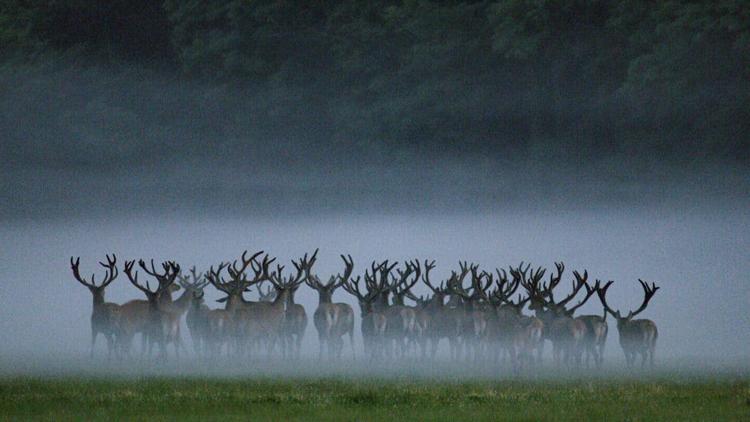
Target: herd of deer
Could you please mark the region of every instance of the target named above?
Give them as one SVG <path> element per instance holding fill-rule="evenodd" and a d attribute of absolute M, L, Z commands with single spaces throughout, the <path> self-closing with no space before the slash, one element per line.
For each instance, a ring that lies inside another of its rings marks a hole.
<path fill-rule="evenodd" d="M 434 261 L 408 261 L 401 266 L 392 261 L 375 262 L 359 276 L 353 276 L 354 263 L 351 256 L 341 256 L 345 270 L 324 282 L 312 272 L 318 251 L 292 262 L 294 270 L 286 276 L 282 265 L 270 268 L 275 259 L 261 252 L 248 256 L 247 250 L 233 263 L 222 263 L 201 274 L 193 268 L 185 275 L 174 261 L 163 262 L 160 269 L 139 259 L 138 266 L 156 282 L 141 282 L 134 261 L 125 261 L 124 272 L 131 283 L 145 294 L 147 300 L 133 300 L 120 305 L 104 301 L 104 290 L 119 275 L 115 255 L 99 263 L 107 270 L 98 285 L 93 274 L 88 281 L 80 275 L 78 259 L 70 258 L 74 278 L 90 290 L 93 296 L 91 355 L 99 333 L 106 337 L 109 355 L 128 356 L 134 336 L 141 334 L 142 354 L 151 355 L 156 345 L 159 357 L 166 357 L 168 345 L 172 345 L 177 356 L 184 347 L 179 333 L 183 314 L 197 354 L 204 356 L 227 354 L 242 356 L 264 349 L 270 356 L 277 347 L 285 357 L 299 357 L 302 339 L 308 324 L 306 310 L 294 301 L 295 292 L 303 282 L 318 292 L 319 303 L 312 320 L 317 331 L 321 356 L 341 357 L 346 335 L 354 357 L 354 312 L 350 304 L 333 302 L 333 294 L 339 287 L 357 298 L 360 307 L 361 329 L 365 353 L 372 358 L 400 358 L 411 354 L 434 358 L 441 340 L 447 339 L 452 359 L 468 358 L 495 361 L 508 359 L 517 370 L 541 362 L 545 339 L 552 343 L 554 363 L 567 366 L 602 365 L 608 326 L 606 320 L 608 312 L 616 319 L 620 344 L 630 367 L 640 354 L 643 364 L 653 364 L 658 329 L 652 320 L 633 318 L 644 310 L 659 287 L 639 280 L 644 292 L 644 300 L 638 309 L 624 315 L 609 307 L 606 301 L 607 291 L 613 282 L 590 284 L 587 272 L 573 272 L 572 290 L 560 298 L 555 291 L 563 277 L 564 265 L 556 262 L 556 271 L 545 280 L 545 269 L 522 264 L 507 270 L 481 271 L 477 265 L 461 262 L 448 279 L 438 283 L 431 281 L 430 273 L 435 267 Z M 223 294 L 224 309 L 209 309 L 204 302 L 204 289 L 209 283 Z M 601 315 L 573 315 L 596 292 L 604 309 Z M 420 280 L 432 291 L 429 297 L 417 296 L 411 292 Z M 244 297 L 254 286 L 260 294 L 260 301 L 250 301 Z M 582 289 L 586 292 L 576 304 L 570 304 Z M 172 295 L 182 287 L 183 292 L 176 300 Z M 513 299 L 520 286 L 526 292 Z M 522 311 L 527 306 L 534 315 L 524 315 Z M 271 286 L 264 292 L 262 287 L 267 281 Z M 406 299 L 413 301 L 415 305 L 406 305 Z"/>

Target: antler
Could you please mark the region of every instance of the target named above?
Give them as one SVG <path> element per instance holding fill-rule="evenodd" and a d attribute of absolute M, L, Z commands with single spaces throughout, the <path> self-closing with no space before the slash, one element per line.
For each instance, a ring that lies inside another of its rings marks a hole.
<path fill-rule="evenodd" d="M 164 281 L 157 276 L 156 276 L 158 284 L 156 290 L 152 290 L 148 281 L 146 283 L 145 287 L 138 282 L 138 270 L 133 275 L 133 268 L 136 260 L 125 261 L 124 271 L 131 283 L 137 288 L 146 294 L 149 299 L 152 299 L 156 297 L 162 292 L 171 286 L 174 282 L 179 271 L 179 265 L 168 260 L 165 267 L 165 274 L 162 276 Z M 148 271 L 145 267 L 143 260 L 139 260 L 139 265 L 150 275 L 154 275 L 156 271 Z"/>
<path fill-rule="evenodd" d="M 526 276 L 532 264 L 528 264 L 524 270 L 523 266 L 523 262 L 515 269 L 511 267 L 510 271 L 513 276 L 518 278 L 521 285 L 528 291 L 529 295 L 540 300 L 542 300 L 544 296 L 548 295 L 548 290 L 541 288 L 539 284 L 546 270 L 539 267 L 535 270 L 532 270 L 530 277 Z"/>
<path fill-rule="evenodd" d="M 393 285 L 391 289 L 393 293 L 400 296 L 404 296 L 419 280 L 421 275 L 421 267 L 418 260 L 416 260 L 407 262 L 405 270 L 397 269 L 397 273 L 399 274 L 399 280 Z M 413 278 L 409 283 L 408 278 L 411 274 L 415 274 Z"/>
<path fill-rule="evenodd" d="M 444 283 L 441 282 L 440 286 L 438 287 L 433 286 L 429 280 L 429 274 L 431 270 L 435 268 L 435 261 L 428 262 L 426 259 L 424 263 L 425 270 L 422 279 L 425 284 L 436 294 L 444 293 L 446 289 L 445 288 Z"/>
<path fill-rule="evenodd" d="M 573 272 L 575 279 L 572 285 L 573 288 L 571 293 L 561 301 L 555 301 L 553 298 L 551 288 L 549 291 L 549 296 L 552 303 L 558 306 L 562 306 L 563 307 L 575 297 L 583 286 L 586 285 L 588 290 L 587 281 L 588 275 L 586 269 L 582 277 L 577 271 Z"/>
<path fill-rule="evenodd" d="M 228 294 L 232 292 L 236 287 L 236 283 L 233 281 L 226 282 L 221 276 L 221 271 L 229 265 L 228 263 L 220 263 L 215 271 L 212 265 L 207 273 L 206 271 L 205 277 L 216 289 Z"/>
<path fill-rule="evenodd" d="M 173 261 L 164 261 L 161 265 L 164 273 L 158 273 L 155 267 L 154 261 L 152 258 L 150 262 L 151 270 L 148 269 L 144 260 L 140 259 L 138 262 L 139 266 L 148 274 L 157 279 L 160 285 L 167 284 L 171 285 L 175 280 L 180 271 L 180 266 Z"/>
<path fill-rule="evenodd" d="M 182 287 L 186 289 L 197 290 L 201 290 L 209 283 L 203 274 L 199 274 L 196 270 L 195 266 L 190 268 L 192 283 L 189 277 L 181 273 L 177 275 L 177 281 Z"/>
<path fill-rule="evenodd" d="M 551 300 L 554 302 L 553 295 L 553 291 L 561 280 L 565 267 L 563 262 L 554 262 L 557 271 L 557 275 L 550 274 L 550 278 L 549 285 L 545 285 L 544 289 L 548 294 Z"/>
<path fill-rule="evenodd" d="M 245 272 L 248 267 L 252 264 L 256 262 L 257 257 L 264 253 L 264 251 L 260 251 L 251 256 L 249 259 L 246 256 L 248 252 L 246 249 L 241 256 L 242 265 L 239 265 L 237 260 L 234 260 L 231 265 L 227 267 L 228 272 L 231 278 L 237 280 L 245 278 Z"/>
<path fill-rule="evenodd" d="M 106 269 L 105 274 L 100 285 L 96 286 L 95 276 L 92 272 L 91 278 L 91 282 L 86 281 L 80 274 L 79 269 L 80 257 L 76 258 L 74 262 L 73 256 L 70 258 L 70 262 L 74 277 L 78 282 L 89 288 L 103 288 L 110 284 L 118 275 L 118 270 L 116 266 L 116 257 L 113 253 L 111 258 L 106 254 L 107 264 L 100 261 L 99 264 Z"/>
<path fill-rule="evenodd" d="M 512 282 L 508 282 L 507 272 L 503 269 L 495 269 L 498 276 L 498 280 L 497 282 L 498 288 L 493 294 L 493 296 L 497 297 L 501 302 L 512 296 L 520 285 L 521 278 L 520 280 L 521 273 L 511 269 L 511 274 L 513 278 Z"/>
<path fill-rule="evenodd" d="M 464 279 L 470 272 L 474 272 L 478 269 L 478 265 L 470 264 L 464 260 L 463 262 L 459 261 L 460 273 L 455 276 L 456 277 L 451 277 L 448 288 L 449 287 L 452 293 L 456 293 L 463 297 L 466 293 L 463 287 Z"/>
<path fill-rule="evenodd" d="M 373 261 L 370 270 L 366 269 L 364 275 L 365 285 L 368 291 L 373 291 L 375 290 L 380 291 L 384 286 L 378 282 L 378 278 L 377 275 L 380 271 L 381 267 L 387 263 L 387 261 L 382 262 L 376 266 L 376 261 Z"/>
<path fill-rule="evenodd" d="M 616 318 L 620 318 L 620 314 L 619 311 L 615 311 L 609 307 L 606 301 L 606 295 L 608 288 L 615 282 L 610 279 L 604 286 L 597 289 L 597 294 L 604 309 Z"/>
<path fill-rule="evenodd" d="M 347 292 L 358 298 L 361 302 L 371 302 L 377 297 L 381 290 L 369 290 L 363 293 L 361 289 L 359 283 L 362 277 L 358 276 L 355 278 L 351 278 L 342 284 L 342 288 Z"/>
<path fill-rule="evenodd" d="M 301 284 L 304 280 L 303 277 L 309 275 L 311 267 L 316 262 L 317 248 L 310 259 L 307 253 L 298 261 L 292 260 L 292 263 L 297 271 L 297 274 L 294 276 L 290 274 L 288 278 L 284 278 L 282 274 L 284 266 L 280 265 L 277 265 L 277 270 L 269 275 L 269 281 L 278 289 L 295 287 Z"/>
<path fill-rule="evenodd" d="M 584 273 L 583 284 L 586 290 L 586 296 L 574 306 L 571 308 L 565 310 L 569 315 L 573 315 L 575 311 L 586 303 L 593 294 L 599 290 L 600 282 L 601 281 L 597 280 L 593 288 L 589 286 L 586 280 L 587 274 Z M 577 279 L 581 276 L 577 272 L 573 272 Z"/>
<path fill-rule="evenodd" d="M 640 279 L 638 280 L 642 287 L 644 291 L 644 298 L 643 302 L 639 308 L 635 311 L 630 311 L 628 315 L 628 319 L 632 318 L 644 310 L 647 306 L 649 302 L 656 292 L 660 287 L 657 287 L 654 282 L 650 287 L 647 282 Z"/>

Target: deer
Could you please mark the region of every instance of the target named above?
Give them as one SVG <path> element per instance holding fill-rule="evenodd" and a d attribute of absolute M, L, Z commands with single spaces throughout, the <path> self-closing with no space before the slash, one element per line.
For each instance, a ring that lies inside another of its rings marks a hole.
<path fill-rule="evenodd" d="M 608 335 L 608 325 L 606 320 L 607 314 L 606 308 L 602 310 L 602 315 L 581 315 L 575 318 L 586 323 L 586 335 L 584 338 L 585 362 L 586 368 L 590 368 L 590 361 L 593 357 L 594 365 L 599 369 L 602 367 L 607 335 Z M 601 282 L 598 278 L 595 283 L 594 289 L 598 292 Z"/>
<path fill-rule="evenodd" d="M 403 357 L 407 351 L 408 341 L 414 337 L 416 321 L 416 313 L 414 308 L 406 306 L 404 302 L 405 293 L 419 281 L 421 269 L 418 261 L 411 262 L 407 262 L 404 270 L 396 269 L 398 277 L 389 282 L 390 274 L 390 270 L 393 266 L 389 267 L 387 261 L 381 266 L 381 278 L 385 287 L 393 296 L 393 304 L 383 311 L 387 319 L 387 328 L 386 332 L 387 350 L 391 350 L 391 346 L 395 345 L 394 352 L 394 357 Z M 411 282 L 408 278 L 413 275 Z"/>
<path fill-rule="evenodd" d="M 287 303 L 287 312 L 284 327 L 284 331 L 290 340 L 291 344 L 291 356 L 300 359 L 302 342 L 305 335 L 308 324 L 308 317 L 305 309 L 303 305 L 295 303 L 294 297 L 300 285 L 299 284 L 291 287 L 288 294 Z"/>
<path fill-rule="evenodd" d="M 464 321 L 464 316 L 463 309 L 450 307 L 445 304 L 445 298 L 451 290 L 453 285 L 458 284 L 462 284 L 463 280 L 468 273 L 468 269 L 462 267 L 462 271 L 460 275 L 453 271 L 450 278 L 445 282 L 441 282 L 439 286 L 433 285 L 429 279 L 429 272 L 434 266 L 434 261 L 432 266 L 426 268 L 422 280 L 433 293 L 431 300 L 424 307 L 424 311 L 429 312 L 431 322 L 429 334 L 431 346 L 431 357 L 435 358 L 439 342 L 443 338 L 448 338 L 451 357 L 454 361 L 459 358 L 461 333 Z"/>
<path fill-rule="evenodd" d="M 507 272 L 503 269 L 496 269 L 497 278 L 496 282 L 497 286 L 493 292 L 488 294 L 484 289 L 477 290 L 483 299 L 492 306 L 494 312 L 488 319 L 486 336 L 491 344 L 496 345 L 492 357 L 496 362 L 499 354 L 504 360 L 506 355 L 515 366 L 516 362 L 517 350 L 523 348 L 517 343 L 524 338 L 517 333 L 519 326 L 534 326 L 529 323 L 522 324 L 526 317 L 522 315 L 522 310 L 528 299 L 522 300 L 519 294 L 519 299 L 517 303 L 509 299 L 515 292 L 519 285 L 519 278 L 514 275 L 513 280 L 509 282 Z M 524 351 L 531 342 L 531 338 L 523 344 Z M 533 338 L 533 333 L 528 334 Z M 512 275 L 515 270 L 511 269 Z M 522 263 L 519 269 L 524 266 Z"/>
<path fill-rule="evenodd" d="M 416 306 L 413 308 L 415 312 L 414 339 L 421 349 L 421 355 L 424 359 L 428 357 L 428 343 L 431 335 L 433 314 L 427 309 L 428 305 L 432 302 L 433 298 L 426 298 L 422 296 L 417 297 L 412 293 L 410 289 L 404 289 L 404 295 L 415 302 Z M 435 261 L 424 260 L 424 271 L 428 272 L 435 268 Z"/>
<path fill-rule="evenodd" d="M 92 312 L 90 320 L 91 332 L 90 358 L 94 358 L 94 352 L 96 340 L 99 334 L 103 335 L 107 343 L 107 358 L 110 359 L 113 352 L 116 352 L 115 347 L 115 342 L 116 338 L 119 334 L 119 329 L 120 305 L 105 301 L 105 288 L 117 278 L 118 274 L 118 270 L 116 264 L 116 256 L 113 254 L 111 258 L 106 254 L 107 263 L 99 262 L 100 265 L 105 268 L 105 273 L 99 285 L 96 284 L 95 274 L 91 275 L 90 281 L 88 281 L 80 275 L 79 267 L 80 263 L 80 257 L 74 259 L 70 257 L 70 263 L 74 278 L 81 284 L 89 290 L 92 295 L 93 301 Z"/>
<path fill-rule="evenodd" d="M 426 356 L 426 343 L 427 338 L 426 334 L 429 324 L 429 318 L 423 310 L 424 301 L 414 300 L 414 295 L 411 294 L 411 290 L 420 280 L 422 270 L 418 259 L 407 263 L 407 267 L 404 271 L 397 269 L 398 277 L 397 282 L 391 286 L 391 292 L 393 295 L 393 306 L 401 307 L 403 323 L 406 331 L 407 350 L 412 349 L 416 352 L 417 345 L 421 350 L 423 356 Z M 409 298 L 415 301 L 415 306 L 409 306 L 405 304 L 405 298 Z M 414 274 L 412 281 L 408 282 L 409 270 Z"/>
<path fill-rule="evenodd" d="M 236 260 L 231 263 L 220 263 L 215 271 L 212 265 L 206 275 L 209 282 L 218 290 L 227 295 L 217 301 L 225 304 L 225 313 L 215 313 L 216 323 L 221 324 L 225 340 L 233 340 L 234 350 L 237 355 L 246 354 L 248 345 L 256 345 L 274 335 L 267 330 L 268 326 L 263 321 L 263 313 L 269 304 L 265 302 L 255 302 L 244 299 L 243 294 L 253 286 L 269 279 L 269 265 L 275 261 L 266 254 L 260 263 L 257 258 L 265 252 L 260 251 L 247 258 L 248 251 L 244 251 L 240 258 L 240 263 Z M 229 281 L 225 280 L 222 275 L 223 270 L 227 270 Z M 249 268 L 253 273 L 253 278 L 248 278 L 246 272 Z M 221 344 L 216 349 L 220 352 Z"/>
<path fill-rule="evenodd" d="M 196 356 L 206 356 L 212 348 L 211 337 L 212 333 L 208 315 L 211 310 L 207 306 L 204 299 L 204 292 L 202 289 L 192 292 L 190 303 L 186 318 L 186 323 L 190 332 Z"/>
<path fill-rule="evenodd" d="M 357 298 L 360 309 L 361 323 L 361 330 L 364 352 L 372 359 L 378 359 L 382 356 L 385 343 L 385 337 L 388 321 L 386 315 L 382 312 L 374 309 L 374 303 L 379 298 L 381 290 L 386 287 L 381 284 L 377 285 L 374 274 L 380 269 L 373 266 L 373 274 L 369 273 L 365 269 L 365 282 L 368 287 L 365 292 L 362 291 L 359 284 L 361 277 L 351 278 L 341 286 L 344 290 Z"/>
<path fill-rule="evenodd" d="M 446 287 L 449 299 L 444 308 L 444 316 L 456 326 L 456 329 L 451 333 L 453 348 L 452 354 L 456 360 L 460 359 L 464 349 L 469 345 L 473 332 L 473 322 L 469 314 L 472 309 L 472 304 L 470 304 L 458 293 L 463 291 L 464 280 L 471 270 L 477 266 L 465 262 L 459 262 L 460 273 L 452 271 L 451 276 L 446 283 Z"/>
<path fill-rule="evenodd" d="M 204 297 L 204 292 L 202 288 L 193 292 L 191 301 L 186 320 L 193 339 L 197 354 L 206 357 L 210 355 L 219 356 L 224 344 L 226 344 L 232 334 L 231 314 L 226 309 L 211 309 L 205 304 Z"/>
<path fill-rule="evenodd" d="M 299 356 L 302 340 L 307 323 L 307 317 L 303 306 L 294 303 L 293 294 L 301 284 L 305 281 L 304 276 L 309 273 L 317 258 L 317 248 L 310 259 L 306 253 L 298 262 L 293 260 L 292 263 L 296 270 L 296 275 L 283 276 L 284 266 L 278 265 L 276 271 L 269 275 L 269 280 L 274 287 L 276 294 L 263 319 L 269 322 L 269 331 L 277 334 L 281 341 L 282 352 L 285 357 Z M 273 343 L 269 347 L 269 351 L 273 349 Z"/>
<path fill-rule="evenodd" d="M 198 274 L 194 265 L 190 270 L 190 274 L 192 281 L 187 275 L 179 274 L 177 277 L 177 281 L 184 290 L 182 296 L 176 302 L 181 309 L 183 298 L 187 298 L 187 309 L 186 324 L 188 328 L 196 355 L 200 355 L 204 354 L 205 341 L 208 334 L 208 327 L 206 319 L 206 313 L 208 309 L 203 300 L 203 288 L 209 283 L 202 274 Z"/>
<path fill-rule="evenodd" d="M 541 277 L 533 278 L 531 283 L 526 283 L 524 287 L 530 286 L 530 294 L 532 298 L 532 305 L 537 312 L 537 316 L 544 321 L 547 337 L 553 342 L 553 359 L 558 366 L 562 363 L 569 366 L 572 358 L 576 366 L 580 365 L 583 351 L 584 339 L 587 334 L 587 328 L 584 322 L 572 317 L 575 311 L 586 303 L 589 298 L 596 292 L 596 288 L 591 288 L 587 282 L 587 271 L 582 275 L 576 271 L 573 272 L 575 278 L 571 293 L 560 301 L 555 301 L 553 290 L 560 283 L 564 270 L 564 263 L 555 263 L 557 270 L 557 275 L 550 274 L 550 282 L 542 287 L 540 292 L 538 284 Z M 586 295 L 580 302 L 571 308 L 566 308 L 567 304 L 574 298 L 584 286 L 586 290 Z"/>
<path fill-rule="evenodd" d="M 462 332 L 465 339 L 464 345 L 473 352 L 474 360 L 479 360 L 483 355 L 483 350 L 486 346 L 488 325 L 493 317 L 494 309 L 488 308 L 488 298 L 486 292 L 489 287 L 494 283 L 494 276 L 484 271 L 479 274 L 477 265 L 463 263 L 461 265 L 462 269 L 468 268 L 471 275 L 471 293 L 465 290 L 461 284 L 457 283 L 451 286 L 451 292 L 456 295 L 461 299 L 464 313 L 464 320 Z"/>
<path fill-rule="evenodd" d="M 650 285 L 639 278 L 638 280 L 644 292 L 644 298 L 640 307 L 634 311 L 630 310 L 624 318 L 619 310 L 615 311 L 607 305 L 606 294 L 613 281 L 609 281 L 603 286 L 596 290 L 603 308 L 616 319 L 620 345 L 625 355 L 627 367 L 632 367 L 635 363 L 636 355 L 640 354 L 642 358 L 641 366 L 645 367 L 647 360 L 652 369 L 654 365 L 654 357 L 658 332 L 656 324 L 650 319 L 632 319 L 643 311 L 659 288 L 654 282 Z"/>
<path fill-rule="evenodd" d="M 345 268 L 344 273 L 331 276 L 327 283 L 323 283 L 316 275 L 309 274 L 309 268 L 305 277 L 306 284 L 317 292 L 319 297 L 319 304 L 313 316 L 313 321 L 318 333 L 319 343 L 319 358 L 323 359 L 324 348 L 327 349 L 329 357 L 335 356 L 340 358 L 343 348 L 342 336 L 348 333 L 353 357 L 355 357 L 354 340 L 354 314 L 350 305 L 343 303 L 332 303 L 333 292 L 348 281 L 353 269 L 353 261 L 351 256 L 346 257 L 341 255 Z"/>
<path fill-rule="evenodd" d="M 141 357 L 151 350 L 151 342 L 148 336 L 149 329 L 150 307 L 148 300 L 136 299 L 127 302 L 121 305 L 121 335 L 118 339 L 119 346 L 123 354 L 129 355 L 133 337 L 139 332 L 141 335 Z M 158 299 L 161 304 L 167 304 L 172 302 L 171 294 L 179 288 L 176 284 L 169 283 L 169 286 L 160 292 Z M 166 283 L 170 281 L 157 274 L 153 260 L 151 260 L 151 270 L 146 269 L 147 273 L 158 280 L 160 284 Z M 145 269 L 145 264 L 141 267 Z"/>
<path fill-rule="evenodd" d="M 146 295 L 149 306 L 148 319 L 146 332 L 151 343 L 149 347 L 149 355 L 153 344 L 157 344 L 159 348 L 159 355 L 162 359 L 166 359 L 167 353 L 167 346 L 170 342 L 174 344 L 176 357 L 179 357 L 180 343 L 180 315 L 167 307 L 160 301 L 161 295 L 171 287 L 180 271 L 179 265 L 172 261 L 167 261 L 162 264 L 163 273 L 156 272 L 152 262 L 152 271 L 148 270 L 143 260 L 139 260 L 139 266 L 147 273 L 157 278 L 157 284 L 153 290 L 147 280 L 145 287 L 138 280 L 138 271 L 133 272 L 135 260 L 125 262 L 124 271 L 131 283 Z"/>

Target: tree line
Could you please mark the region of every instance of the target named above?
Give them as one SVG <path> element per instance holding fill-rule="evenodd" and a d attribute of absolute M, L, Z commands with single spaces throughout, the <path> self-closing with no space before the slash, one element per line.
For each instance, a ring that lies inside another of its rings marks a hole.
<path fill-rule="evenodd" d="M 31 142 L 54 143 L 53 139 L 93 139 L 75 147 L 85 151 L 101 137 L 119 145 L 118 156 L 136 155 L 150 144 L 191 147 L 193 138 L 248 148 L 248 140 L 284 140 L 314 147 L 353 149 L 469 150 L 498 155 L 523 154 L 533 157 L 609 156 L 638 157 L 655 153 L 679 159 L 748 159 L 750 124 L 750 5 L 743 1 L 674 0 L 670 1 L 624 0 L 366 1 L 228 0 L 212 1 L 80 0 L 57 2 L 10 0 L 0 5 L 0 80 L 4 86 L 0 124 L 6 131 L 5 153 L 19 153 Z M 65 126 L 57 116 L 35 126 L 29 119 L 69 110 L 71 102 L 85 128 Z M 27 126 L 55 127 L 54 136 L 44 131 L 28 132 Z M 48 105 L 39 113 L 18 107 L 19 101 L 38 111 L 40 101 Z"/>

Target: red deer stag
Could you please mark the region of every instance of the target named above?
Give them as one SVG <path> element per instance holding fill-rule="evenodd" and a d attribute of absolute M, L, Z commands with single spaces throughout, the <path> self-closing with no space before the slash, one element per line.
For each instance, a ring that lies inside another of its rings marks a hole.
<path fill-rule="evenodd" d="M 603 359 L 608 331 L 608 325 L 606 321 L 607 312 L 604 308 L 602 315 L 581 315 L 575 318 L 584 322 L 587 328 L 586 335 L 584 339 L 585 353 L 585 364 L 587 368 L 590 367 L 590 361 L 592 358 L 597 368 L 601 368 L 603 364 Z M 597 279 L 595 283 L 594 290 L 598 291 L 600 287 L 601 281 Z"/>
<path fill-rule="evenodd" d="M 152 264 L 152 272 L 147 269 L 143 260 L 139 260 L 139 266 L 148 273 L 153 275 L 158 279 L 154 290 L 147 281 L 144 287 L 138 280 L 138 272 L 133 273 L 134 261 L 126 261 L 124 271 L 131 283 L 145 294 L 149 304 L 149 308 L 146 332 L 148 338 L 151 343 L 149 347 L 149 355 L 154 344 L 159 345 L 159 354 L 160 358 L 166 358 L 167 354 L 166 348 L 168 343 L 174 343 L 175 353 L 179 358 L 180 342 L 179 330 L 180 326 L 180 315 L 165 306 L 160 300 L 161 295 L 171 287 L 180 271 L 179 265 L 171 261 L 164 262 L 162 265 L 164 272 L 160 274 L 155 271 Z"/>
<path fill-rule="evenodd" d="M 127 302 L 121 305 L 121 338 L 118 339 L 119 346 L 124 354 L 129 355 L 132 341 L 135 335 L 141 333 L 141 356 L 144 356 L 151 348 L 151 342 L 148 336 L 148 327 L 150 315 L 150 306 L 148 300 L 136 299 Z M 180 288 L 176 284 L 170 283 L 170 286 L 164 289 L 159 295 L 159 303 L 164 304 L 172 303 L 171 293 Z M 145 271 L 158 280 L 161 285 L 170 281 L 157 274 L 153 260 L 151 260 L 151 270 Z M 145 268 L 145 263 L 141 268 Z"/>
<path fill-rule="evenodd" d="M 120 312 L 120 306 L 113 303 L 105 302 L 105 289 L 118 275 L 118 271 L 116 265 L 116 257 L 113 253 L 112 257 L 106 254 L 107 264 L 100 262 L 98 263 L 106 269 L 100 284 L 96 285 L 95 274 L 91 275 L 90 282 L 84 279 L 80 274 L 79 269 L 80 257 L 73 260 L 72 256 L 70 259 L 71 268 L 75 279 L 84 286 L 91 292 L 93 299 L 93 305 L 91 319 L 91 340 L 90 355 L 93 359 L 96 339 L 101 333 L 107 341 L 108 359 L 111 358 L 112 353 L 115 352 L 115 341 L 118 334 L 118 323 Z"/>
<path fill-rule="evenodd" d="M 307 253 L 298 262 L 293 260 L 292 262 L 296 270 L 296 275 L 283 276 L 283 266 L 279 265 L 274 273 L 270 274 L 269 279 L 275 289 L 276 294 L 263 319 L 269 322 L 269 330 L 276 332 L 281 343 L 282 353 L 285 357 L 299 357 L 302 339 L 308 322 L 304 307 L 294 303 L 293 295 L 296 290 L 304 281 L 304 276 L 309 273 L 317 258 L 317 249 L 309 259 Z M 273 344 L 268 349 L 273 350 Z"/>
<path fill-rule="evenodd" d="M 430 338 L 432 327 L 432 313 L 427 308 L 430 303 L 433 299 L 431 298 L 417 297 L 408 289 L 404 292 L 405 296 L 414 301 L 416 305 L 413 309 L 415 310 L 416 318 L 414 329 L 414 338 L 421 350 L 421 356 L 425 358 L 428 357 L 428 342 Z M 430 262 L 425 259 L 424 266 L 425 273 L 431 270 L 435 267 L 435 261 Z"/>
<path fill-rule="evenodd" d="M 204 276 L 196 271 L 195 266 L 190 269 L 190 278 L 186 275 L 178 274 L 177 281 L 184 290 L 182 296 L 175 301 L 179 309 L 183 308 L 183 298 L 187 298 L 187 309 L 186 324 L 189 330 L 195 353 L 198 355 L 204 355 L 204 349 L 205 339 L 208 334 L 208 328 L 206 321 L 205 314 L 208 310 L 203 300 L 203 290 L 208 283 Z"/>
<path fill-rule="evenodd" d="M 353 269 L 353 259 L 340 255 L 345 265 L 344 273 L 331 276 L 328 282 L 324 284 L 316 275 L 306 274 L 305 281 L 310 287 L 318 292 L 319 304 L 313 316 L 313 321 L 318 333 L 319 343 L 319 357 L 322 358 L 326 348 L 329 357 L 335 356 L 340 358 L 343 348 L 342 336 L 348 333 L 353 357 L 355 356 L 353 336 L 354 332 L 354 314 L 350 305 L 343 303 L 332 303 L 332 296 L 334 291 L 348 281 Z"/>
<path fill-rule="evenodd" d="M 382 358 L 387 326 L 387 317 L 380 311 L 375 310 L 373 304 L 378 300 L 381 289 L 386 288 L 383 286 L 375 286 L 374 277 L 365 270 L 365 275 L 367 290 L 363 293 L 359 286 L 360 277 L 352 278 L 341 286 L 343 289 L 357 298 L 360 307 L 361 325 L 361 332 L 363 341 L 364 353 L 372 359 L 377 359 Z"/>
<path fill-rule="evenodd" d="M 639 282 L 644 290 L 644 299 L 640 307 L 634 311 L 630 311 L 624 318 L 621 314 L 619 310 L 615 311 L 608 306 L 606 300 L 606 293 L 613 281 L 608 282 L 598 290 L 598 295 L 602 304 L 607 312 L 608 312 L 616 319 L 619 336 L 619 341 L 625 355 L 627 367 L 633 366 L 635 362 L 637 353 L 642 356 L 642 368 L 648 362 L 652 368 L 654 364 L 654 357 L 658 332 L 656 324 L 652 321 L 648 319 L 632 319 L 646 308 L 649 302 L 659 288 L 653 282 L 651 286 L 639 278 Z"/>
<path fill-rule="evenodd" d="M 542 287 L 542 292 L 534 295 L 546 310 L 541 311 L 541 317 L 545 324 L 548 334 L 553 343 L 553 353 L 554 359 L 557 364 L 563 363 L 570 366 L 572 362 L 578 367 L 581 363 L 581 358 L 584 350 L 587 327 L 583 321 L 572 317 L 574 312 L 586 303 L 596 290 L 588 285 L 586 272 L 581 276 L 577 271 L 573 272 L 575 279 L 572 286 L 572 292 L 560 301 L 555 301 L 553 290 L 560 282 L 564 269 L 564 265 L 556 262 L 557 276 L 550 275 L 550 284 Z M 577 304 L 571 308 L 565 307 L 577 294 L 584 286 L 586 290 L 586 296 Z M 535 289 L 539 286 L 536 283 Z"/>
<path fill-rule="evenodd" d="M 224 338 L 231 341 L 234 347 L 234 351 L 238 356 L 249 352 L 249 347 L 258 345 L 276 334 L 268 332 L 268 327 L 263 320 L 263 314 L 270 303 L 249 301 L 244 298 L 243 293 L 249 290 L 252 286 L 269 279 L 269 265 L 276 260 L 265 255 L 262 261 L 258 262 L 258 257 L 264 253 L 263 251 L 257 252 L 248 258 L 245 250 L 241 257 L 241 263 L 235 260 L 232 264 L 220 264 L 215 271 L 212 266 L 206 275 L 210 283 L 218 290 L 227 295 L 217 301 L 225 304 L 225 313 L 214 313 L 216 318 L 215 324 L 222 324 L 223 328 Z M 226 281 L 221 274 L 225 268 L 231 280 Z M 249 279 L 246 273 L 248 269 L 252 270 L 254 276 Z M 220 344 L 216 349 L 220 352 Z"/>
<path fill-rule="evenodd" d="M 387 263 L 381 267 L 381 277 L 383 283 L 393 296 L 393 304 L 384 310 L 387 320 L 386 336 L 387 346 L 387 350 L 391 350 L 392 346 L 396 346 L 392 349 L 395 357 L 399 358 L 404 356 L 407 350 L 408 343 L 407 342 L 414 338 L 416 329 L 416 311 L 411 307 L 405 305 L 404 302 L 405 293 L 415 285 L 419 279 L 421 274 L 421 269 L 418 261 L 407 262 L 404 270 L 396 269 L 398 277 L 389 282 L 390 272 L 382 270 L 389 267 Z M 414 277 L 409 281 L 410 276 Z"/>

